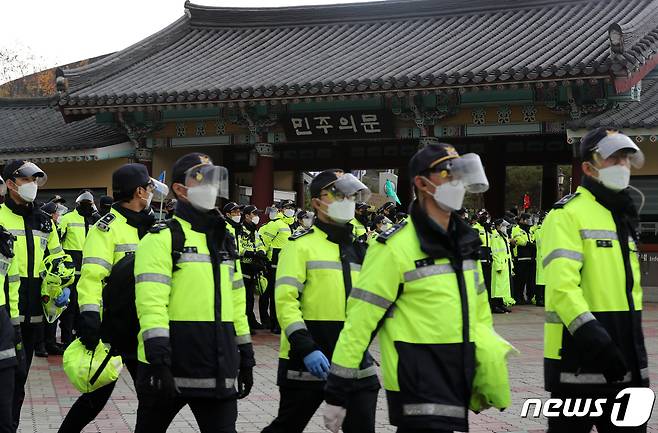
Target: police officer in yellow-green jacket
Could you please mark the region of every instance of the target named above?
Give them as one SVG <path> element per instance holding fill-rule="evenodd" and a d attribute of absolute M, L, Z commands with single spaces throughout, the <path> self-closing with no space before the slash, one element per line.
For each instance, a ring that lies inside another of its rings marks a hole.
<path fill-rule="evenodd" d="M 530 232 L 531 226 L 531 214 L 523 212 L 519 217 L 518 224 L 513 226 L 510 235 L 510 240 L 513 247 L 515 276 L 513 280 L 513 295 L 517 305 L 530 304 L 535 294 L 534 292 L 536 247 L 534 238 Z"/>
<path fill-rule="evenodd" d="M 277 417 L 262 433 L 301 433 L 324 399 L 324 386 L 334 348 L 345 319 L 346 300 L 358 275 L 367 247 L 365 241 L 355 238 L 352 224 L 357 196 L 363 197 L 369 193 L 368 188 L 352 175 L 335 170 L 325 170 L 317 175 L 310 184 L 312 204 L 317 214 L 315 226 L 310 230 L 293 235 L 281 254 L 277 270 L 275 291 L 278 318 L 282 328 L 280 355 L 277 381 L 281 398 Z M 379 385 L 373 360 L 365 350 L 358 362 L 358 379 L 352 388 L 350 399 L 347 403 L 348 415 L 342 426 L 346 433 L 374 433 L 376 403 Z"/>
<path fill-rule="evenodd" d="M 4 290 L 0 290 L 0 390 L 0 429 L 0 433 L 15 433 L 14 421 L 12 411 L 16 373 L 19 361 L 16 354 L 21 351 L 20 332 L 17 332 L 12 324 L 11 317 L 18 317 L 18 298 L 15 293 L 9 298 Z M 17 272 L 17 268 L 12 259 L 14 255 L 13 248 L 14 236 L 6 230 L 0 226 L 0 283 L 4 288 L 6 279 L 12 278 L 12 273 Z M 6 191 L 6 185 L 0 177 L 0 195 L 4 195 Z M 13 275 L 14 279 L 18 275 Z"/>
<path fill-rule="evenodd" d="M 543 259 L 541 250 L 542 240 L 542 225 L 545 214 L 538 214 L 536 217 L 536 222 L 531 229 L 532 236 L 534 237 L 536 246 L 535 273 L 535 297 L 534 302 L 537 307 L 544 307 L 545 301 L 545 282 L 543 268 Z"/>
<path fill-rule="evenodd" d="M 185 405 L 189 405 L 202 432 L 225 433 L 234 432 L 237 415 L 237 398 L 248 395 L 253 384 L 252 369 L 255 363 L 245 308 L 245 290 L 234 240 L 226 228 L 226 221 L 215 207 L 216 198 L 228 196 L 228 174 L 225 168 L 213 165 L 207 154 L 191 153 L 178 159 L 172 169 L 172 189 L 178 201 L 171 223 L 155 229 L 140 241 L 135 258 L 135 299 L 140 327 L 138 339 L 138 378 L 136 388 L 142 412 L 138 412 L 135 432 L 164 433 L 176 415 Z M 173 263 L 174 233 L 173 224 L 179 226 L 184 238 L 182 250 Z"/>
<path fill-rule="evenodd" d="M 254 309 L 254 297 L 257 291 L 256 288 L 260 283 L 260 278 L 267 270 L 267 266 L 266 251 L 257 227 L 260 221 L 260 215 L 261 211 L 252 205 L 247 205 L 242 210 L 242 223 L 240 228 L 237 232 L 238 236 L 237 241 L 243 279 L 245 283 L 246 301 L 246 312 L 250 328 L 253 334 L 255 329 L 263 329 L 263 325 L 256 320 Z"/>
<path fill-rule="evenodd" d="M 62 246 L 65 252 L 71 256 L 76 267 L 76 277 L 74 283 L 70 287 L 70 301 L 69 306 L 60 317 L 61 340 L 63 345 L 66 346 L 73 340 L 73 336 L 72 332 L 74 323 L 79 313 L 77 299 L 77 284 L 79 280 L 81 271 L 83 246 L 90 229 L 100 218 L 94 207 L 94 199 L 93 195 L 90 191 L 86 190 L 80 193 L 76 200 L 76 210 L 67 213 L 60 218 L 59 225 Z M 54 336 L 55 326 L 50 327 L 52 334 L 46 336 L 47 344 L 50 338 L 51 345 L 54 341 Z"/>
<path fill-rule="evenodd" d="M 606 398 L 602 416 L 573 418 L 562 416 L 548 419 L 549 432 L 588 433 L 594 424 L 599 432 L 618 431 L 610 422 L 612 407 L 618 392 L 627 387 L 649 387 L 649 377 L 642 325 L 642 293 L 638 251 L 638 212 L 629 192 L 630 166 L 642 166 L 644 158 L 641 151 L 631 138 L 616 131 L 599 128 L 588 133 L 581 139 L 580 152 L 584 177 L 576 192 L 560 200 L 546 218 L 542 227 L 542 252 L 546 285 L 546 321 L 544 329 L 545 386 L 554 398 Z M 645 426 L 624 428 L 619 431 L 645 432 Z"/>
<path fill-rule="evenodd" d="M 367 241 L 368 237 L 368 231 L 367 227 L 370 225 L 369 210 L 369 205 L 365 202 L 357 202 L 356 205 L 355 214 L 355 218 L 351 222 L 354 228 L 354 235 L 362 240 Z"/>
<path fill-rule="evenodd" d="M 471 329 L 479 325 L 490 327 L 492 320 L 479 261 L 479 234 L 454 213 L 462 207 L 465 191 L 482 193 L 489 187 L 479 157 L 474 154 L 460 156 L 452 146 L 441 143 L 430 143 L 411 158 L 409 170 L 417 199 L 411 203 L 409 218 L 379 236 L 376 243 L 369 247 L 362 269 L 348 300 L 346 321 L 333 354 L 326 392 L 325 425 L 336 433 L 342 422 L 354 382 L 359 375 L 362 359 L 374 336 L 378 333 L 384 382 L 387 395 L 390 423 L 398 427 L 400 433 L 441 431 L 468 431 L 468 411 L 475 371 L 475 351 Z"/>
<path fill-rule="evenodd" d="M 291 209 L 294 217 L 294 204 L 291 200 L 286 200 L 267 208 L 266 211 L 269 221 L 259 228 L 259 232 L 267 252 L 267 257 L 270 262 L 270 267 L 268 273 L 268 286 L 264 295 L 260 297 L 259 304 L 260 315 L 264 326 L 269 326 L 272 331 L 279 334 L 281 330 L 277 321 L 275 301 L 274 300 L 274 283 L 279 254 L 282 248 L 286 245 L 291 234 L 291 229 L 289 225 L 286 221 L 287 217 L 285 213 L 290 214 Z"/>
<path fill-rule="evenodd" d="M 492 256 L 492 232 L 496 229 L 491 226 L 491 219 L 489 213 L 484 209 L 483 209 L 475 214 L 475 222 L 471 225 L 478 233 L 481 241 L 480 254 L 480 261 L 485 279 L 485 283 L 489 296 L 490 301 L 491 299 L 491 290 L 492 286 L 491 281 L 491 273 L 493 257 Z"/>
<path fill-rule="evenodd" d="M 21 409 L 25 394 L 24 387 L 33 357 L 35 341 L 38 334 L 43 331 L 43 309 L 41 301 L 41 265 L 46 254 L 53 255 L 63 254 L 58 235 L 50 217 L 33 204 L 39 187 L 45 184 L 47 176 L 39 167 L 29 161 L 15 160 L 5 165 L 3 175 L 8 191 L 3 205 L 0 209 L 0 225 L 15 236 L 13 262 L 18 269 L 7 281 L 7 292 L 11 303 L 18 296 L 18 314 L 11 316 L 12 323 L 21 327 L 16 329 L 22 339 L 21 362 L 17 372 L 14 394 L 14 404 L 13 408 L 14 426 L 18 427 Z"/>
<path fill-rule="evenodd" d="M 77 333 L 81 341 L 88 350 L 94 350 L 103 337 L 103 343 L 108 343 L 109 334 L 116 335 L 107 326 L 108 316 L 102 318 L 107 322 L 105 327 L 101 321 L 101 309 L 109 307 L 102 305 L 103 291 L 115 268 L 127 255 L 134 254 L 140 238 L 144 236 L 156 221 L 149 207 L 158 186 L 165 187 L 150 177 L 144 164 L 124 164 L 112 173 L 112 184 L 114 203 L 109 213 L 105 214 L 97 223 L 90 228 L 83 248 L 81 274 L 77 287 L 80 316 L 79 317 Z M 82 394 L 71 407 L 60 427 L 58 433 L 78 433 L 98 415 L 112 395 L 116 381 L 90 392 Z M 135 346 L 130 354 L 125 347 L 118 349 L 119 344 L 115 344 L 115 350 L 121 350 L 122 360 L 134 382 L 136 378 L 137 363 Z M 166 195 L 166 191 L 161 191 L 161 195 Z"/>

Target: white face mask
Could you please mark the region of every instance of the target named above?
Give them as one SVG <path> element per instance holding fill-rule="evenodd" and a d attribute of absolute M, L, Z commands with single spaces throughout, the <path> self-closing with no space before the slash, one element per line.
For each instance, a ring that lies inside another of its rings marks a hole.
<path fill-rule="evenodd" d="M 295 215 L 295 211 L 292 209 L 285 209 L 284 212 L 283 211 L 285 217 L 293 217 Z"/>
<path fill-rule="evenodd" d="M 326 214 L 335 222 L 340 224 L 344 224 L 350 221 L 354 218 L 355 212 L 355 208 L 356 202 L 348 199 L 345 199 L 341 201 L 335 201 L 328 205 Z"/>
<path fill-rule="evenodd" d="M 198 185 L 200 186 L 188 187 L 187 197 L 191 205 L 196 209 L 202 211 L 209 211 L 215 208 L 216 199 L 219 189 L 217 186 L 209 185 Z"/>
<path fill-rule="evenodd" d="M 241 219 L 241 216 L 239 215 L 235 216 L 231 216 L 231 220 L 235 222 L 236 223 L 240 223 Z"/>
<path fill-rule="evenodd" d="M 462 181 L 453 181 L 447 182 L 441 185 L 437 186 L 427 179 L 429 183 L 435 186 L 435 190 L 433 196 L 434 199 L 441 209 L 448 212 L 457 210 L 462 208 L 464 198 L 466 190 Z"/>
<path fill-rule="evenodd" d="M 278 214 L 278 212 L 276 211 L 271 211 L 268 215 L 270 220 L 276 219 Z"/>
<path fill-rule="evenodd" d="M 302 226 L 305 228 L 310 228 L 313 224 L 313 219 L 311 218 L 303 218 L 301 221 Z"/>
<path fill-rule="evenodd" d="M 17 192 L 21 198 L 27 202 L 33 202 L 36 197 L 38 189 L 36 182 L 28 182 L 30 183 L 23 184 L 18 186 Z"/>
<path fill-rule="evenodd" d="M 255 216 L 253 217 L 252 217 L 251 221 L 254 225 L 258 225 L 259 221 L 260 223 L 260 218 L 259 216 Z"/>
<path fill-rule="evenodd" d="M 624 165 L 614 165 L 609 167 L 598 169 L 599 176 L 598 177 L 599 181 L 606 187 L 616 192 L 623 190 L 629 186 L 631 173 L 630 169 Z"/>

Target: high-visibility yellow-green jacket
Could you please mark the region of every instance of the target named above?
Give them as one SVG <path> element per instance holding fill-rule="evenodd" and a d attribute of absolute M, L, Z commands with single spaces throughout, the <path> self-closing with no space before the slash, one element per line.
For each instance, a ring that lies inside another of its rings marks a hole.
<path fill-rule="evenodd" d="M 531 232 L 525 230 L 519 225 L 513 225 L 510 238 L 516 242 L 516 243 L 513 249 L 513 256 L 519 261 L 532 260 L 535 256 L 534 246 L 535 241 Z"/>
<path fill-rule="evenodd" d="M 543 264 L 543 259 L 541 250 L 542 246 L 542 238 L 543 234 L 541 225 L 535 225 L 532 233 L 534 237 L 536 245 L 536 261 L 535 284 L 538 285 L 545 285 L 544 273 Z"/>
<path fill-rule="evenodd" d="M 491 275 L 491 294 L 492 298 L 500 298 L 506 301 L 511 301 L 511 274 L 513 267 L 512 257 L 508 239 L 505 234 L 501 234 L 497 229 L 491 235 L 492 260 Z"/>
<path fill-rule="evenodd" d="M 13 318 L 17 321 L 18 317 L 18 300 L 17 293 L 14 293 L 13 299 L 9 299 L 11 306 L 7 306 L 8 301 L 4 289 L 0 291 L 0 369 L 11 367 L 17 365 L 15 339 L 10 310 L 14 314 Z M 0 253 L 0 287 L 4 288 L 6 279 L 9 278 L 9 272 L 17 267 L 12 265 L 13 261 Z"/>
<path fill-rule="evenodd" d="M 279 386 L 310 387 L 324 387 L 324 381 L 308 372 L 302 359 L 317 348 L 330 360 L 345 320 L 346 297 L 352 289 L 352 282 L 357 281 L 366 246 L 363 242 L 352 239 L 350 247 L 339 248 L 339 244 L 329 240 L 329 234 L 321 228 L 332 229 L 319 221 L 312 229 L 292 237 L 288 245 L 282 250 L 276 275 L 275 288 L 275 297 L 277 316 L 282 330 L 280 347 L 278 381 Z M 360 386 L 379 386 L 373 361 L 365 349 L 357 363 Z M 295 348 L 295 338 L 290 336 L 297 333 L 297 338 L 303 340 Z"/>
<path fill-rule="evenodd" d="M 588 188 L 581 185 L 576 192 L 558 202 L 543 223 L 541 239 L 545 281 L 545 303 L 546 317 L 544 329 L 545 384 L 547 390 L 554 392 L 569 391 L 613 391 L 629 386 L 648 386 L 647 355 L 641 326 L 642 300 L 641 276 L 636 242 L 630 235 L 630 230 L 622 232 L 616 224 L 611 211 L 602 205 Z M 607 384 L 602 372 L 601 351 L 611 343 L 617 346 L 630 370 L 622 383 Z M 585 177 L 584 184 L 596 182 Z M 626 244 L 629 248 L 627 254 L 622 253 Z M 594 185 L 593 190 L 605 187 Z"/>
<path fill-rule="evenodd" d="M 351 223 L 353 227 L 353 234 L 354 234 L 356 238 L 360 238 L 364 240 L 368 239 L 367 238 L 367 233 L 368 233 L 366 228 L 360 221 L 355 218 L 350 221 L 350 225 Z"/>
<path fill-rule="evenodd" d="M 138 338 L 138 358 L 140 362 L 170 362 L 176 385 L 184 396 L 209 397 L 234 397 L 239 360 L 238 345 L 251 345 L 250 331 L 245 312 L 245 288 L 235 247 L 235 241 L 223 225 L 203 232 L 194 229 L 191 223 L 181 217 L 180 204 L 172 220 L 179 222 L 185 236 L 184 252 L 177 261 L 175 270 L 172 266 L 172 241 L 170 229 L 165 226 L 155 229 L 144 237 L 138 246 L 135 259 L 136 305 L 140 326 Z M 208 244 L 217 240 L 215 230 L 223 230 L 222 243 L 212 253 Z M 170 353 L 170 361 L 157 360 L 163 349 Z"/>
<path fill-rule="evenodd" d="M 110 275 L 113 266 L 127 254 L 134 253 L 139 242 L 138 228 L 129 224 L 125 216 L 113 206 L 109 213 L 102 217 L 90 230 L 83 248 L 83 254 L 81 274 L 77 287 L 80 312 L 90 311 L 101 312 L 102 292 L 106 278 Z"/>
<path fill-rule="evenodd" d="M 67 213 L 61 217 L 59 224 L 60 231 L 62 239 L 62 246 L 65 251 L 82 251 L 83 249 L 85 240 L 90 227 L 90 225 L 85 222 L 85 217 L 79 214 L 77 210 Z"/>
<path fill-rule="evenodd" d="M 478 258 L 479 241 L 477 233 L 454 214 L 450 226 L 465 256 L 463 260 L 447 258 L 451 252 L 437 253 L 437 258 L 431 258 L 421 248 L 421 242 L 429 242 L 438 235 L 435 229 L 422 240 L 420 232 L 427 233 L 427 217 L 417 217 L 419 210 L 416 202 L 408 219 L 380 235 L 377 242 L 369 248 L 359 278 L 348 299 L 347 319 L 334 352 L 327 391 L 330 395 L 333 387 L 342 380 L 355 377 L 360 362 L 373 337 L 373 332 L 378 331 L 384 384 L 387 394 L 390 423 L 399 427 L 467 431 L 468 427 L 467 414 L 475 366 L 473 338 L 469 330 L 478 322 L 493 326 L 485 284 Z"/>
<path fill-rule="evenodd" d="M 276 219 L 270 220 L 259 229 L 259 234 L 260 234 L 267 252 L 267 257 L 273 262 L 273 266 L 275 267 L 278 259 L 278 255 L 281 249 L 286 245 L 291 234 L 291 230 L 288 224 L 284 221 L 282 213 L 279 213 Z"/>
<path fill-rule="evenodd" d="M 486 229 L 483 225 L 476 221 L 472 226 L 478 233 L 481 241 L 480 254 L 480 261 L 483 263 L 492 263 L 492 232 Z"/>
<path fill-rule="evenodd" d="M 241 266 L 243 274 L 243 278 L 248 279 L 252 278 L 256 274 L 256 269 L 253 264 L 257 253 L 261 252 L 260 254 L 267 253 L 261 237 L 255 225 L 244 223 L 238 235 L 237 241 L 238 247 L 238 253 L 240 257 Z"/>
<path fill-rule="evenodd" d="M 41 323 L 43 319 L 43 311 L 41 301 L 41 279 L 40 274 L 43 270 L 43 260 L 46 255 L 62 255 L 63 251 L 57 233 L 50 216 L 39 210 L 33 208 L 32 203 L 28 206 L 18 206 L 7 194 L 5 203 L 0 209 L 0 224 L 17 238 L 14 244 L 14 257 L 12 261 L 14 268 L 7 278 L 8 284 L 9 303 L 12 309 L 10 313 L 13 323 L 27 322 L 32 323 Z"/>

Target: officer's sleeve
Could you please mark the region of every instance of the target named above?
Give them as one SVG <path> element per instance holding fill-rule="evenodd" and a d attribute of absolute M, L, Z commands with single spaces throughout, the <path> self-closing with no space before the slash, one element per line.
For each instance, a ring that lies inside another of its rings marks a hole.
<path fill-rule="evenodd" d="M 276 233 L 272 233 L 271 230 L 274 224 L 268 223 L 261 227 L 258 233 L 261 238 L 263 242 L 264 248 L 265 251 L 269 250 L 272 242 L 276 236 Z"/>
<path fill-rule="evenodd" d="M 492 250 L 492 262 L 493 270 L 497 272 L 504 269 L 504 258 L 507 254 L 506 246 L 503 239 L 502 239 L 497 236 L 492 236 L 491 240 Z"/>
<path fill-rule="evenodd" d="M 81 312 L 88 311 L 100 312 L 100 308 L 102 296 L 103 282 L 108 277 L 111 272 L 113 264 L 115 245 L 111 230 L 106 232 L 101 230 L 95 225 L 90 230 L 83 247 L 83 255 L 80 279 L 77 286 L 79 307 Z"/>
<path fill-rule="evenodd" d="M 482 267 L 479 259 L 477 262 L 477 275 L 478 275 L 476 291 L 476 310 L 477 314 L 476 316 L 478 321 L 490 327 L 493 327 L 493 323 L 486 284 Z"/>
<path fill-rule="evenodd" d="M 291 349 L 303 357 L 314 351 L 317 347 L 307 329 L 301 310 L 299 298 L 303 290 L 306 279 L 306 259 L 303 250 L 298 242 L 292 241 L 283 248 L 279 257 L 275 283 L 275 297 L 277 317 L 282 330 L 290 343 Z"/>
<path fill-rule="evenodd" d="M 237 344 L 247 343 L 251 342 L 250 332 L 246 312 L 246 291 L 240 264 L 240 260 L 235 260 L 235 269 L 232 282 L 233 308 L 234 325 L 236 334 L 236 340 Z"/>
<path fill-rule="evenodd" d="M 255 235 L 255 241 L 254 246 L 256 251 L 258 251 L 267 252 L 267 248 L 259 232 L 257 231 Z"/>
<path fill-rule="evenodd" d="M 516 242 L 517 247 L 518 246 L 523 246 L 527 245 L 527 236 L 526 236 L 524 231 L 517 226 L 513 229 L 512 239 Z"/>
<path fill-rule="evenodd" d="M 48 248 L 49 255 L 56 256 L 64 255 L 63 249 L 61 245 L 59 236 L 57 232 L 57 227 L 53 222 L 48 238 L 47 248 Z"/>
<path fill-rule="evenodd" d="M 58 226 L 60 238 L 60 240 L 63 240 L 66 235 L 66 234 L 68 227 L 68 218 L 64 217 L 62 217 Z"/>
<path fill-rule="evenodd" d="M 146 359 L 149 363 L 171 365 L 171 350 L 169 340 L 169 319 L 168 308 L 172 277 L 171 236 L 169 230 L 163 230 L 158 233 L 148 233 L 140 242 L 135 253 L 135 264 L 134 268 L 135 280 L 135 302 Z"/>
<path fill-rule="evenodd" d="M 542 240 L 542 251 L 546 289 L 546 310 L 547 320 L 559 320 L 564 324 L 580 345 L 584 353 L 595 354 L 612 341 L 607 331 L 594 317 L 580 287 L 581 281 L 581 271 L 584 259 L 582 243 L 578 225 L 566 210 L 560 209 L 554 209 L 548 216 L 541 230 L 545 230 Z"/>
<path fill-rule="evenodd" d="M 8 298 L 7 302 L 9 306 L 9 312 L 12 324 L 16 325 L 20 323 L 19 316 L 19 306 L 18 308 L 19 296 L 20 279 L 19 268 L 19 263 L 16 257 L 13 257 L 9 266 L 6 278 L 8 286 Z"/>
<path fill-rule="evenodd" d="M 359 365 L 371 341 L 372 335 L 387 311 L 397 299 L 399 286 L 403 281 L 403 277 L 398 265 L 399 261 L 392 246 L 377 242 L 369 247 L 357 282 L 352 289 L 347 302 L 347 315 L 344 327 L 339 337 L 332 359 L 331 373 L 336 376 L 347 379 L 355 379 L 359 369 Z"/>

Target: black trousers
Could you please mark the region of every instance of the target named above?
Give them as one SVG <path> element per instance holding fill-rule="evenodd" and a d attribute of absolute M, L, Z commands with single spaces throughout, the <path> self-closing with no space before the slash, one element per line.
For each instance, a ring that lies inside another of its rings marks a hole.
<path fill-rule="evenodd" d="M 12 415 L 13 415 L 14 430 L 17 430 L 20 420 L 20 415 L 25 396 L 25 386 L 33 358 L 36 340 L 39 334 L 43 329 L 42 323 L 33 324 L 21 323 L 20 326 L 22 337 L 22 341 L 23 349 L 16 352 L 19 364 L 15 371 L 15 381 L 14 385 Z"/>
<path fill-rule="evenodd" d="M 531 300 L 534 295 L 534 285 L 535 268 L 533 260 L 516 260 L 514 269 L 515 275 L 513 282 L 514 291 L 513 295 L 517 304 L 521 304 Z"/>
<path fill-rule="evenodd" d="M 105 406 L 115 388 L 116 382 L 113 382 L 92 392 L 83 394 L 79 397 L 68 412 L 57 433 L 79 433 L 91 422 L 92 422 Z M 137 360 L 126 360 L 125 365 L 133 381 L 136 382 Z"/>
<path fill-rule="evenodd" d="M 0 389 L 2 390 L 0 393 L 0 433 L 15 433 L 14 419 L 12 415 L 13 409 L 14 388 L 16 376 L 16 367 L 10 367 L 0 370 Z"/>
<path fill-rule="evenodd" d="M 315 389 L 304 389 L 280 387 L 280 403 L 277 418 L 261 433 L 301 433 L 324 400 L 324 391 Z M 368 390 L 352 394 L 348 403 L 347 414 L 341 430 L 345 433 L 375 433 L 375 416 L 378 390 Z"/>
<path fill-rule="evenodd" d="M 254 311 L 254 301 L 256 281 L 254 276 L 245 274 L 243 278 L 245 286 L 246 304 L 246 313 L 248 320 L 249 325 L 253 330 L 253 327 L 257 322 Z"/>
<path fill-rule="evenodd" d="M 567 399 L 586 398 L 606 398 L 607 400 L 603 407 L 603 415 L 599 417 L 565 417 L 560 410 L 560 417 L 548 417 L 548 428 L 547 433 L 589 433 L 595 425 L 599 433 L 615 433 L 619 432 L 628 433 L 645 433 L 647 430 L 647 425 L 636 427 L 622 427 L 614 426 L 611 421 L 611 415 L 616 393 L 595 396 L 576 393 L 551 393 L 551 398 Z"/>
<path fill-rule="evenodd" d="M 484 275 L 484 280 L 488 295 L 489 300 L 491 301 L 491 273 L 492 267 L 491 263 L 489 263 L 485 261 L 481 261 L 482 270 Z"/>
<path fill-rule="evenodd" d="M 173 400 L 154 402 L 147 405 L 140 402 L 136 422 L 135 433 L 165 433 L 174 418 L 185 405 L 189 405 L 196 420 L 201 433 L 235 433 L 237 417 L 237 399 L 220 400 L 209 398 L 190 398 L 178 397 Z"/>
<path fill-rule="evenodd" d="M 276 309 L 274 293 L 275 289 L 276 271 L 276 266 L 278 263 L 278 257 L 281 249 L 273 249 L 272 259 L 271 261 L 272 265 L 269 269 L 267 274 L 268 284 L 266 291 L 259 299 L 259 309 L 261 321 L 267 321 L 263 318 L 268 317 L 269 319 L 270 329 L 274 330 L 280 328 L 276 314 Z"/>
<path fill-rule="evenodd" d="M 536 299 L 538 303 L 544 303 L 545 301 L 544 297 L 545 291 L 545 285 L 535 285 L 535 291 Z"/>

